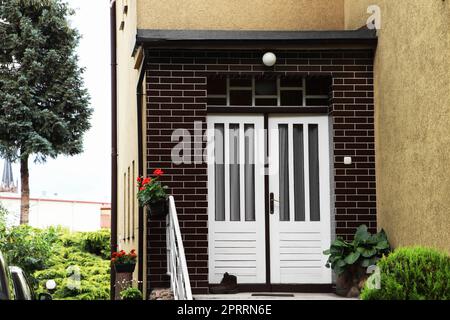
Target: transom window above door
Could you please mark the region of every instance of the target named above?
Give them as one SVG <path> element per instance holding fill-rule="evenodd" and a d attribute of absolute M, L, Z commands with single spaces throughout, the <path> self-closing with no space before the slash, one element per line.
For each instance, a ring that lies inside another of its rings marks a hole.
<path fill-rule="evenodd" d="M 245 78 L 228 77 L 207 78 L 207 101 L 209 106 L 236 106 L 279 107 L 301 107 L 328 106 L 331 80 L 325 77 L 297 78 L 282 77 L 264 78 L 251 77 Z"/>

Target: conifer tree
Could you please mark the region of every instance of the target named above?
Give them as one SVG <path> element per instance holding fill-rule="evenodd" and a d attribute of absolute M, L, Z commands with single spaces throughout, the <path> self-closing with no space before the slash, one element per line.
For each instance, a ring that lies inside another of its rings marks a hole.
<path fill-rule="evenodd" d="M 83 152 L 83 135 L 89 129 L 92 110 L 89 105 L 89 96 L 82 79 L 83 69 L 78 66 L 78 57 L 75 51 L 80 37 L 76 29 L 71 27 L 68 18 L 75 13 L 63 0 L 0 0 L 0 156 L 20 163 L 21 185 L 21 224 L 27 224 L 29 220 L 29 159 L 43 163 L 49 158 L 55 158 L 59 155 L 75 155 Z"/>

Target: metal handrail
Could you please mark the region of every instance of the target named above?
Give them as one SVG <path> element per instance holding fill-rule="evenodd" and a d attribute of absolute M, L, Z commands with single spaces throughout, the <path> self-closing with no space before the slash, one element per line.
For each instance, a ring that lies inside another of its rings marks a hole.
<path fill-rule="evenodd" d="M 184 248 L 179 225 L 175 203 L 173 196 L 169 196 L 169 213 L 167 217 L 166 237 L 167 247 L 167 273 L 170 275 L 171 287 L 175 300 L 191 300 L 193 299 Z"/>

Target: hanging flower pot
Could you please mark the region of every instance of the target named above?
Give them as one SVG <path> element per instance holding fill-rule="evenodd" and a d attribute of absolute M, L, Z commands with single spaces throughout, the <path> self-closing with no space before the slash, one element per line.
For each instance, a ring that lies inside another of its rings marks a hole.
<path fill-rule="evenodd" d="M 168 213 L 168 208 L 167 199 L 163 199 L 147 205 L 148 215 L 151 218 L 161 218 L 165 217 Z"/>
<path fill-rule="evenodd" d="M 161 184 L 159 179 L 164 173 L 161 169 L 157 169 L 153 171 L 153 177 L 137 177 L 137 183 L 138 191 L 137 195 L 139 202 L 142 207 L 145 207 L 148 212 L 148 217 L 151 219 L 157 218 L 161 218 L 165 217 L 168 213 L 167 195 L 166 190 L 168 187 Z"/>
<path fill-rule="evenodd" d="M 114 264 L 114 266 L 116 273 L 133 273 L 135 269 L 136 264 L 134 263 L 128 263 L 124 264 Z"/>
<path fill-rule="evenodd" d="M 127 254 L 124 250 L 122 250 L 118 252 L 113 252 L 111 260 L 112 268 L 113 266 L 116 272 L 117 273 L 133 273 L 135 269 L 137 256 L 134 249 Z"/>

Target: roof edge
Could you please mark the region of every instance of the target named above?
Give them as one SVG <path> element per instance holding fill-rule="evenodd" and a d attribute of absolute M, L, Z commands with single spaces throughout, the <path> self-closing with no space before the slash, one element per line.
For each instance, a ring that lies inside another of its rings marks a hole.
<path fill-rule="evenodd" d="M 205 41 L 222 42 L 245 41 L 253 42 L 268 41 L 311 42 L 323 41 L 336 42 L 344 42 L 373 41 L 377 40 L 376 30 L 372 30 L 365 28 L 354 30 L 336 30 L 314 31 L 268 31 L 246 30 L 239 31 L 231 30 L 172 30 L 150 29 L 138 29 L 136 42 L 142 44 L 148 43 L 175 42 L 181 41 L 186 42 L 198 42 Z"/>

